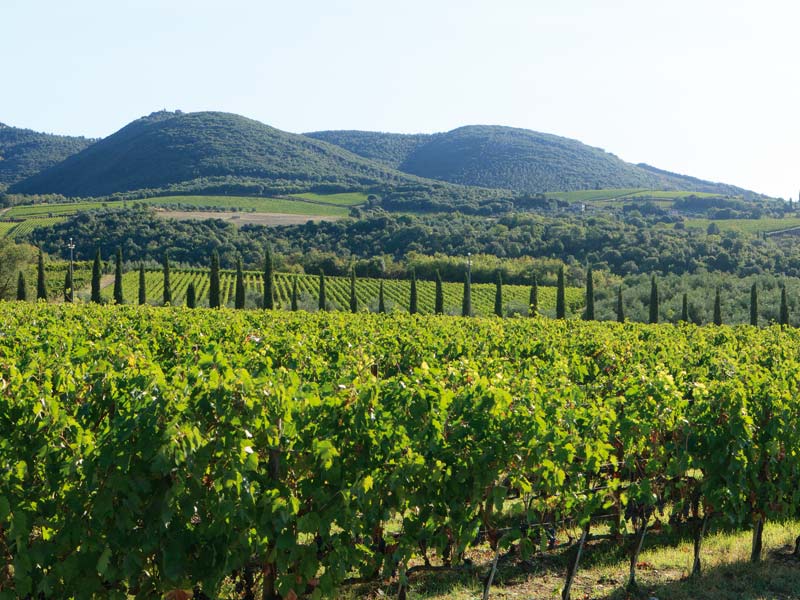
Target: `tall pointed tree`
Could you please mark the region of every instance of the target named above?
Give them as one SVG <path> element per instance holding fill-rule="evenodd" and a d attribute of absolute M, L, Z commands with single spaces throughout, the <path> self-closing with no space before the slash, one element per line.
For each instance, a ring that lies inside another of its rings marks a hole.
<path fill-rule="evenodd" d="M 417 285 L 415 272 L 412 268 L 411 275 L 410 289 L 409 310 L 409 314 L 416 314 L 418 310 Z"/>
<path fill-rule="evenodd" d="M 496 274 L 496 279 L 495 284 L 496 284 L 494 304 L 494 314 L 499 317 L 503 317 L 503 301 L 502 278 L 502 273 L 498 270 Z"/>
<path fill-rule="evenodd" d="M 384 282 L 381 278 L 379 285 L 378 309 L 378 313 L 386 313 L 386 310 L 384 294 Z"/>
<path fill-rule="evenodd" d="M 689 320 L 689 316 L 688 293 L 684 292 L 682 298 L 682 302 L 681 321 L 688 323 L 690 319 Z"/>
<path fill-rule="evenodd" d="M 559 267 L 557 278 L 556 305 L 556 319 L 566 319 L 565 286 L 565 282 L 564 269 L 563 265 Z"/>
<path fill-rule="evenodd" d="M 356 275 L 355 268 L 353 267 L 350 274 L 350 293 L 349 304 L 351 313 L 356 313 L 358 310 L 358 302 L 356 294 Z"/>
<path fill-rule="evenodd" d="M 44 257 L 41 249 L 39 249 L 37 275 L 37 300 L 42 299 L 47 300 L 48 295 L 45 276 Z"/>
<path fill-rule="evenodd" d="M 443 284 L 440 271 L 437 269 L 436 273 L 435 294 L 435 302 L 434 313 L 441 316 L 444 312 L 444 305 Z"/>
<path fill-rule="evenodd" d="M 140 306 L 146 304 L 147 300 L 146 280 L 144 263 L 140 263 L 139 269 L 138 292 L 138 302 Z"/>
<path fill-rule="evenodd" d="M 465 274 L 465 279 L 463 292 L 462 305 L 462 316 L 468 317 L 472 315 L 471 292 L 471 276 L 468 270 Z"/>
<path fill-rule="evenodd" d="M 97 248 L 93 264 L 91 282 L 91 293 L 90 300 L 94 303 L 102 303 L 101 290 L 101 277 L 102 273 L 100 248 Z"/>
<path fill-rule="evenodd" d="M 530 289 L 529 302 L 529 317 L 536 317 L 538 313 L 538 286 L 537 277 L 535 272 L 532 277 L 532 284 Z"/>
<path fill-rule="evenodd" d="M 785 286 L 782 286 L 781 291 L 780 311 L 779 316 L 779 324 L 785 326 L 789 326 L 789 311 L 786 290 Z"/>
<path fill-rule="evenodd" d="M 325 278 L 324 271 L 320 270 L 319 280 L 318 303 L 318 309 L 321 311 L 325 311 L 327 306 L 326 297 L 325 282 Z"/>
<path fill-rule="evenodd" d="M 750 325 L 754 326 L 758 326 L 758 293 L 757 284 L 754 282 L 751 287 L 750 296 Z"/>
<path fill-rule="evenodd" d="M 65 277 L 63 295 L 65 304 L 66 303 L 72 302 L 73 292 L 73 283 L 72 272 L 68 267 L 65 271 Z"/>
<path fill-rule="evenodd" d="M 657 282 L 655 275 L 652 275 L 651 280 L 651 287 L 649 307 L 649 323 L 654 324 L 659 323 L 659 299 Z"/>
<path fill-rule="evenodd" d="M 293 278 L 292 290 L 291 297 L 291 301 L 290 305 L 291 311 L 298 311 L 298 277 L 296 274 Z"/>
<path fill-rule="evenodd" d="M 234 304 L 236 309 L 244 309 L 245 305 L 245 288 L 241 256 L 238 257 L 236 266 L 235 295 Z"/>
<path fill-rule="evenodd" d="M 169 256 L 167 251 L 165 251 L 163 259 L 163 304 L 167 305 L 172 303 L 171 283 L 170 276 L 170 269 Z"/>
<path fill-rule="evenodd" d="M 620 285 L 617 291 L 616 316 L 619 323 L 624 323 L 625 321 L 624 307 L 622 290 L 622 286 Z"/>
<path fill-rule="evenodd" d="M 18 275 L 17 290 L 16 299 L 19 301 L 27 301 L 27 287 L 25 277 L 22 271 L 19 271 Z"/>
<path fill-rule="evenodd" d="M 214 250 L 211 256 L 210 274 L 209 293 L 209 307 L 214 308 L 219 308 L 221 304 L 220 283 L 220 264 L 218 251 Z"/>
<path fill-rule="evenodd" d="M 262 307 L 265 309 L 274 309 L 274 286 L 273 265 L 273 261 L 271 245 L 267 244 L 265 248 L 264 271 L 263 279 L 264 287 L 264 291 Z"/>
<path fill-rule="evenodd" d="M 713 321 L 714 325 L 722 325 L 721 306 L 720 289 L 718 286 L 715 291 L 715 295 L 713 311 Z"/>
<path fill-rule="evenodd" d="M 189 308 L 196 308 L 196 290 L 194 282 L 190 282 L 188 285 L 186 295 L 186 306 Z"/>
<path fill-rule="evenodd" d="M 584 320 L 595 320 L 595 302 L 593 284 L 593 276 L 592 269 L 590 266 L 587 270 L 586 280 L 585 305 Z"/>
<path fill-rule="evenodd" d="M 122 268 L 122 251 L 121 247 L 117 247 L 115 268 L 114 291 L 114 300 L 116 304 L 123 304 L 124 300 L 122 280 L 123 275 Z"/>

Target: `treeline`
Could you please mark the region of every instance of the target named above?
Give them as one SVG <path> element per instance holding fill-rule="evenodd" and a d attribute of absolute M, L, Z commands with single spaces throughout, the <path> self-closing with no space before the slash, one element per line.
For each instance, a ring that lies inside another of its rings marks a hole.
<path fill-rule="evenodd" d="M 531 258 L 559 260 L 576 272 L 591 264 L 596 271 L 606 270 L 618 276 L 655 273 L 693 274 L 716 272 L 745 276 L 769 273 L 800 277 L 800 246 L 792 239 L 769 236 L 767 240 L 733 230 L 714 235 L 702 230 L 653 225 L 655 221 L 639 215 L 626 220 L 613 215 L 562 215 L 555 217 L 533 214 L 515 214 L 495 219 L 458 214 L 442 215 L 395 215 L 379 211 L 368 212 L 362 219 L 314 223 L 276 228 L 248 225 L 238 228 L 218 220 L 194 221 L 172 221 L 158 218 L 149 208 L 78 213 L 63 223 L 33 231 L 29 239 L 49 253 L 66 258 L 63 240 L 70 238 L 99 240 L 104 255 L 110 255 L 121 245 L 126 255 L 148 260 L 160 260 L 166 250 L 171 249 L 177 262 L 203 265 L 212 251 L 216 250 L 224 267 L 232 268 L 240 255 L 246 267 L 256 267 L 265 241 L 270 241 L 284 262 L 281 267 L 295 267 L 316 273 L 322 265 L 330 274 L 346 274 L 355 261 L 361 274 L 379 275 L 382 263 L 405 261 L 412 253 L 466 257 L 467 253 L 491 255 L 503 260 Z M 83 246 L 75 249 L 79 259 L 91 260 L 93 249 Z M 376 258 L 376 249 L 384 256 Z"/>

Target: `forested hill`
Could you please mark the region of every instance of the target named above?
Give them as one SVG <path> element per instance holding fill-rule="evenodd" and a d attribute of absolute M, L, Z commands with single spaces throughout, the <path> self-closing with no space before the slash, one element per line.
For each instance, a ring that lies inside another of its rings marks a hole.
<path fill-rule="evenodd" d="M 395 171 L 326 142 L 281 131 L 254 120 L 228 113 L 214 112 L 184 113 L 163 111 L 136 120 L 112 135 L 90 146 L 59 164 L 12 186 L 11 193 L 57 193 L 69 196 L 100 196 L 136 190 L 213 190 L 259 192 L 284 188 L 324 186 L 347 188 L 386 184 L 419 184 L 419 178 Z"/>
<path fill-rule="evenodd" d="M 37 132 L 32 130 L 13 127 L 0 123 L 0 188 L 15 183 L 56 164 L 89 146 L 94 141 L 83 137 L 63 136 Z"/>
<path fill-rule="evenodd" d="M 383 163 L 404 172 L 422 177 L 466 185 L 507 189 L 527 193 L 602 188 L 646 188 L 664 190 L 700 191 L 730 195 L 757 195 L 752 192 L 731 185 L 715 183 L 664 171 L 649 166 L 628 163 L 605 151 L 568 138 L 518 128 L 476 125 L 462 127 L 446 133 L 410 135 L 352 131 L 324 131 L 305 134 L 310 137 L 338 145 L 354 153 Z"/>

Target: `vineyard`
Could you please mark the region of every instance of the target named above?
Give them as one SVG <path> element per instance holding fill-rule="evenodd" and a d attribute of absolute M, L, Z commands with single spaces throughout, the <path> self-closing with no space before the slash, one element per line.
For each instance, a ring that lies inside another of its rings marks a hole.
<path fill-rule="evenodd" d="M 800 365 L 797 358 L 798 330 L 781 328 L 658 326 L 538 319 L 471 319 L 397 315 L 244 311 L 122 306 L 5 303 L 0 309 L 0 500 L 0 598 L 151 598 L 195 587 L 195 597 L 218 597 L 225 584 L 262 598 L 335 597 L 340 587 L 377 578 L 395 581 L 402 599 L 418 570 L 469 568 L 465 554 L 478 545 L 490 547 L 494 558 L 486 586 L 487 598 L 501 553 L 532 561 L 566 528 L 579 528 L 564 597 L 600 523 L 631 548 L 631 582 L 635 586 L 638 553 L 649 530 L 682 526 L 695 540 L 695 568 L 700 569 L 703 537 L 711 524 L 753 531 L 753 560 L 760 560 L 763 522 L 796 517 L 800 508 Z"/>
<path fill-rule="evenodd" d="M 295 275 L 279 273 L 274 276 L 275 300 L 279 308 L 289 309 L 293 283 L 297 277 L 299 307 L 308 310 L 318 309 L 319 277 L 312 275 Z M 173 305 L 185 304 L 186 291 L 190 283 L 194 284 L 199 305 L 208 304 L 209 277 L 208 270 L 193 270 L 173 271 L 170 276 Z M 410 295 L 410 280 L 384 280 L 384 291 L 387 310 L 408 311 Z M 335 310 L 349 310 L 350 280 L 344 277 L 326 277 L 326 294 L 328 308 Z M 527 315 L 530 286 L 503 285 L 505 313 Z M 494 309 L 495 286 L 491 284 L 472 284 L 472 302 L 475 315 L 491 315 Z M 356 287 L 356 296 L 362 310 L 377 310 L 380 279 L 359 278 Z M 445 314 L 462 314 L 463 283 L 443 283 Z M 263 275 L 257 272 L 247 272 L 244 278 L 249 307 L 260 307 L 263 293 Z M 417 281 L 419 313 L 430 314 L 434 313 L 435 282 Z M 149 271 L 145 273 L 148 303 L 161 303 L 163 296 L 163 275 L 161 271 Z M 235 271 L 222 271 L 220 292 L 222 306 L 232 306 L 234 298 Z M 132 303 L 138 299 L 139 272 L 128 272 L 123 275 L 123 292 L 127 302 Z M 556 292 L 554 287 L 540 287 L 538 291 L 539 305 L 544 314 L 554 313 Z M 581 288 L 566 288 L 566 304 L 571 312 L 579 310 L 585 300 Z M 112 296 L 112 287 L 104 288 L 104 295 L 109 301 Z"/>

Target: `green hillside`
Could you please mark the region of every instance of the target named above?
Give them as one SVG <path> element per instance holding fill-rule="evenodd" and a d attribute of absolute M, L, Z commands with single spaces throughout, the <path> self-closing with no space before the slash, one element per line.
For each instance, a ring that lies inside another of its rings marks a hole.
<path fill-rule="evenodd" d="M 303 191 L 313 188 L 333 188 L 325 191 L 342 191 L 385 184 L 418 184 L 419 180 L 362 158 L 334 145 L 278 130 L 256 121 L 232 114 L 216 112 L 183 113 L 158 112 L 134 121 L 119 131 L 55 166 L 13 186 L 10 191 L 16 193 L 57 193 L 69 196 L 101 196 L 138 190 L 165 190 L 233 193 L 237 191 L 258 194 L 280 191 Z"/>
<path fill-rule="evenodd" d="M 410 155 L 431 141 L 434 135 L 426 134 L 401 134 L 348 130 L 339 131 L 322 131 L 305 134 L 310 137 L 331 143 L 346 149 L 360 156 L 379 162 L 391 168 L 399 170 Z"/>
<path fill-rule="evenodd" d="M 69 156 L 81 151 L 90 145 L 94 141 L 81 137 L 74 137 L 55 135 L 13 127 L 0 123 L 0 188 L 18 182 L 60 162 Z"/>
<path fill-rule="evenodd" d="M 568 138 L 518 128 L 476 125 L 458 128 L 449 132 L 429 135 L 406 135 L 351 131 L 328 131 L 309 133 L 309 137 L 336 144 L 355 153 L 417 176 L 465 185 L 507 189 L 527 193 L 613 188 L 698 191 L 721 194 L 750 195 L 754 193 L 731 185 L 714 183 L 657 169 L 653 167 L 628 163 L 605 151 Z"/>

